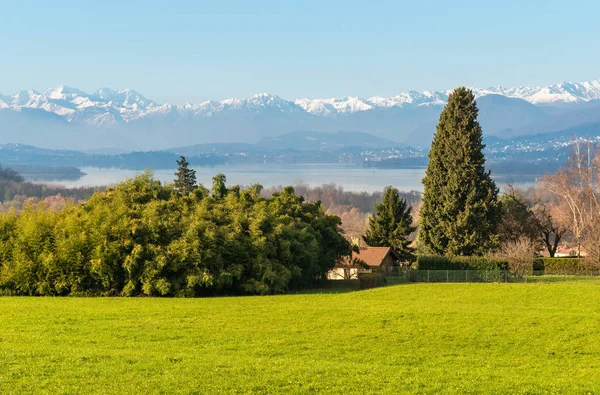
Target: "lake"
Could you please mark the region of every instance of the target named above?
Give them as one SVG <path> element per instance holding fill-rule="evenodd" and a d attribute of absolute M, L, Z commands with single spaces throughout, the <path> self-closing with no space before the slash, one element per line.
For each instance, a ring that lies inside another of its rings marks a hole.
<path fill-rule="evenodd" d="M 422 191 L 423 187 L 421 181 L 425 172 L 425 168 L 411 169 L 387 169 L 367 168 L 341 164 L 314 164 L 284 165 L 271 164 L 263 165 L 200 167 L 193 167 L 196 171 L 197 181 L 210 189 L 212 177 L 220 172 L 226 175 L 228 185 L 238 184 L 243 185 L 258 183 L 266 187 L 281 185 L 293 185 L 301 183 L 314 187 L 324 184 L 334 183 L 349 191 L 364 191 L 369 192 L 380 191 L 386 186 L 391 185 L 402 191 L 408 191 L 413 190 Z M 51 182 L 31 178 L 30 181 L 38 182 L 69 187 L 114 185 L 129 177 L 135 176 L 139 171 L 109 168 L 95 168 L 90 167 L 80 169 L 87 174 L 78 180 Z M 533 185 L 534 179 L 513 178 L 504 176 L 497 179 L 499 186 L 508 183 L 521 186 Z M 162 182 L 169 182 L 173 181 L 176 169 L 168 170 L 154 170 L 154 176 Z"/>

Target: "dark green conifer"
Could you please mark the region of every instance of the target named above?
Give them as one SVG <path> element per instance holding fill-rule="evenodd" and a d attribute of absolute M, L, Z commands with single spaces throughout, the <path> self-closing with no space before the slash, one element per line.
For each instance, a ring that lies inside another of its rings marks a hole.
<path fill-rule="evenodd" d="M 482 131 L 477 119 L 478 111 L 473 93 L 470 89 L 459 87 L 450 95 L 447 104 L 441 114 L 429 154 L 429 162 L 423 182 L 424 186 L 423 202 L 420 214 L 419 244 L 430 252 L 438 254 L 457 255 L 481 255 L 495 248 L 498 242 L 498 227 L 501 217 L 501 209 L 498 199 L 498 190 L 489 172 L 485 171 L 485 159 L 483 154 Z"/>
<path fill-rule="evenodd" d="M 189 163 L 184 156 L 180 156 L 180 158 L 177 162 L 178 168 L 175 174 L 176 178 L 174 183 L 174 187 L 177 192 L 182 196 L 186 196 L 190 194 L 196 187 L 196 174 L 195 170 L 189 168 Z"/>
<path fill-rule="evenodd" d="M 379 247 L 391 247 L 398 255 L 402 262 L 410 262 L 414 261 L 413 249 L 409 246 L 410 242 L 407 237 L 417 229 L 412 226 L 413 219 L 411 215 L 411 208 L 404 199 L 401 198 L 397 189 L 392 187 L 387 187 L 384 192 L 384 195 L 381 203 L 375 205 L 375 210 L 373 214 L 369 219 L 369 227 L 363 239 L 368 246 Z"/>

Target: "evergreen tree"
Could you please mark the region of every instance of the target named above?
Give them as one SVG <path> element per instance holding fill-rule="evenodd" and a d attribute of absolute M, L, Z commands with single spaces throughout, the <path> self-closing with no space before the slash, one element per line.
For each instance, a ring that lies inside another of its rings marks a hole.
<path fill-rule="evenodd" d="M 536 218 L 531 206 L 520 196 L 520 194 L 511 187 L 509 190 L 500 197 L 500 201 L 502 208 L 502 219 L 499 226 L 499 238 L 502 243 L 509 242 L 515 243 L 525 237 L 533 242 L 539 239 L 538 229 L 536 225 Z"/>
<path fill-rule="evenodd" d="M 460 86 L 450 95 L 447 104 L 441 114 L 429 154 L 429 162 L 423 182 L 424 186 L 423 204 L 420 213 L 419 243 L 432 253 L 454 255 L 482 255 L 498 246 L 498 227 L 501 217 L 501 209 L 498 199 L 498 190 L 489 172 L 485 170 L 485 159 L 483 154 L 482 131 L 477 119 L 478 111 L 472 90 Z"/>
<path fill-rule="evenodd" d="M 413 249 L 409 245 L 408 236 L 417 229 L 412 226 L 413 219 L 411 215 L 411 208 L 404 199 L 401 198 L 397 189 L 392 187 L 387 187 L 384 192 L 384 195 L 381 203 L 375 205 L 375 210 L 373 214 L 369 219 L 369 227 L 363 239 L 369 246 L 378 247 L 391 247 L 399 256 L 402 262 L 410 262 L 414 261 Z"/>
<path fill-rule="evenodd" d="M 24 178 L 19 174 L 15 171 L 9 168 L 3 168 L 0 164 L 0 181 L 9 181 L 18 182 L 16 183 L 24 182 Z"/>
<path fill-rule="evenodd" d="M 184 156 L 180 156 L 180 158 L 177 162 L 178 168 L 176 174 L 175 172 L 176 178 L 174 184 L 175 189 L 180 195 L 185 196 L 189 195 L 196 187 L 196 174 L 195 170 L 189 168 L 189 163 Z"/>

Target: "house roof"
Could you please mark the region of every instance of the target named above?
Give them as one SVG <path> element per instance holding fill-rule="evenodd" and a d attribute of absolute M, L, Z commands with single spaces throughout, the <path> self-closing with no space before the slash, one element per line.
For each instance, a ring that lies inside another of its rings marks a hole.
<path fill-rule="evenodd" d="M 559 246 L 556 251 L 556 255 L 576 256 L 578 253 L 578 249 L 574 247 L 569 247 L 565 246 Z M 582 246 L 580 250 L 581 256 L 587 256 L 587 252 Z"/>
<path fill-rule="evenodd" d="M 388 254 L 393 253 L 390 247 L 360 247 L 359 252 L 352 252 L 352 260 L 359 259 L 364 262 L 368 265 L 372 267 L 377 267 L 381 265 Z"/>

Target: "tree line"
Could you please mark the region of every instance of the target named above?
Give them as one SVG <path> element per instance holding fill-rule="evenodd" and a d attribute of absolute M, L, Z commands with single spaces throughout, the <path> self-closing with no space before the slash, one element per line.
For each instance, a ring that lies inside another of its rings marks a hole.
<path fill-rule="evenodd" d="M 569 160 L 556 174 L 543 177 L 536 187 L 525 191 L 510 187 L 501 194 L 486 167 L 483 153 L 482 130 L 477 120 L 478 110 L 473 92 L 465 88 L 457 88 L 451 94 L 441 115 L 429 154 L 429 161 L 423 181 L 424 191 L 421 203 L 413 210 L 394 188 L 386 189 L 382 204 L 377 204 L 364 239 L 368 245 L 390 246 L 407 261 L 415 260 L 415 254 L 454 257 L 485 256 L 505 259 L 515 272 L 523 272 L 525 266 L 531 269 L 534 257 L 543 249 L 550 257 L 554 257 L 561 242 L 572 240 L 580 250 L 585 247 L 590 265 L 600 265 L 600 150 L 592 143 L 578 138 Z"/>
<path fill-rule="evenodd" d="M 103 188 L 82 187 L 80 188 L 66 188 L 58 186 L 51 186 L 43 184 L 38 184 L 25 181 L 23 177 L 13 169 L 0 166 L 0 212 L 5 211 L 11 207 L 19 209 L 24 205 L 27 200 L 31 202 L 32 198 L 43 199 L 59 195 L 76 200 L 84 200 L 88 198 L 97 190 L 102 190 Z"/>

